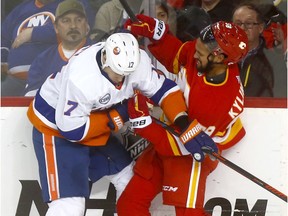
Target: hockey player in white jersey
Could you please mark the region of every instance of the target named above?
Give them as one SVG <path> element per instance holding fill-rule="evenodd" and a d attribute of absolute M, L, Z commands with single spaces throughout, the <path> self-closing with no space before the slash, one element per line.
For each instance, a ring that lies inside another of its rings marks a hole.
<path fill-rule="evenodd" d="M 40 178 L 44 201 L 49 203 L 49 209 L 46 215 L 69 216 L 83 216 L 85 208 L 85 197 L 89 197 L 89 188 L 88 179 L 95 181 L 104 175 L 115 174 L 111 180 L 114 184 L 119 195 L 132 174 L 131 159 L 127 152 L 123 151 L 118 140 L 114 137 L 113 133 L 119 130 L 128 119 L 126 100 L 132 97 L 135 91 L 140 91 L 157 105 L 161 107 L 169 120 L 177 124 L 181 124 L 183 117 L 187 117 L 185 102 L 182 93 L 176 84 L 154 69 L 150 59 L 146 52 L 140 49 L 137 40 L 130 33 L 115 33 L 108 38 L 106 42 L 102 42 L 80 49 L 59 72 L 56 72 L 49 77 L 38 91 L 28 110 L 28 116 L 33 126 L 33 142 L 39 166 Z M 108 158 L 103 157 L 104 153 Z"/>

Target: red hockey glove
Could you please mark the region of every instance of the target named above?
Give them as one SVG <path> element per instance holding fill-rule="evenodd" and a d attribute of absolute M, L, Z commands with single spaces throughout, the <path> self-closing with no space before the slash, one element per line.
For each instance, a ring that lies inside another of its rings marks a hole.
<path fill-rule="evenodd" d="M 211 150 L 213 152 L 218 152 L 218 150 L 217 146 L 214 142 L 206 133 L 202 131 L 201 127 L 197 120 L 195 118 L 190 124 L 186 130 L 180 135 L 180 138 L 183 143 L 185 147 L 192 155 L 196 161 L 201 162 L 204 160 L 204 154 L 202 150 L 202 148 L 206 148 Z"/>
<path fill-rule="evenodd" d="M 132 128 L 142 128 L 146 127 L 152 123 L 152 121 L 149 111 L 147 103 L 148 99 L 144 96 L 142 94 L 136 93 L 133 98 L 129 99 L 128 104 L 128 110 L 130 123 Z"/>
<path fill-rule="evenodd" d="M 159 40 L 167 33 L 169 28 L 168 27 L 163 21 L 141 14 L 136 15 L 136 16 L 139 21 L 140 22 L 134 22 L 134 23 L 129 19 L 125 22 L 124 27 L 125 28 L 129 30 L 130 30 L 133 35 L 148 37 L 150 39 Z"/>
<path fill-rule="evenodd" d="M 109 126 L 111 130 L 115 131 L 115 132 L 119 130 L 123 127 L 125 122 L 128 121 L 129 118 L 128 113 L 128 102 L 127 100 L 122 103 L 116 105 L 108 112 L 108 116 L 109 120 L 108 125 Z"/>

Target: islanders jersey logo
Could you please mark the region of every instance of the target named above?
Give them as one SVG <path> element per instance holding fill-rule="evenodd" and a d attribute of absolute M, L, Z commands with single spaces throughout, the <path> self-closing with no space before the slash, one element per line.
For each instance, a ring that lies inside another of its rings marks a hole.
<path fill-rule="evenodd" d="M 18 29 L 17 34 L 18 36 L 20 32 L 27 28 L 32 28 L 34 27 L 43 26 L 49 23 L 54 23 L 55 19 L 55 18 L 54 14 L 50 12 L 45 11 L 33 15 L 25 19 L 21 24 Z"/>

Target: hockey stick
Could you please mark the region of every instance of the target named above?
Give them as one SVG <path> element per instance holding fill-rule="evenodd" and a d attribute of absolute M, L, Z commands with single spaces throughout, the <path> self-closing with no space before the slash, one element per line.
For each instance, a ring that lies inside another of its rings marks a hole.
<path fill-rule="evenodd" d="M 214 157 L 219 161 L 232 169 L 242 175 L 260 186 L 278 197 L 284 201 L 287 202 L 287 195 L 279 191 L 273 187 L 261 180 L 245 170 L 235 164 L 217 153 L 207 149 L 202 149 L 202 151 Z M 156 123 L 160 125 L 168 131 L 176 136 L 179 136 L 180 134 L 174 130 L 174 129 L 158 119 L 152 116 L 152 118 Z"/>
<path fill-rule="evenodd" d="M 133 22 L 137 22 L 138 20 L 135 15 L 131 8 L 130 7 L 126 0 L 119 0 L 122 5 L 124 9 L 127 13 L 132 21 Z"/>

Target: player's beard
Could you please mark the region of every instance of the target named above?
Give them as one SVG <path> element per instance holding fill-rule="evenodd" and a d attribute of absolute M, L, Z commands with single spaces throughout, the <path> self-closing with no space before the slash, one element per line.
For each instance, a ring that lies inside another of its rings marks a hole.
<path fill-rule="evenodd" d="M 201 61 L 200 64 L 197 65 L 197 69 L 199 73 L 200 71 L 202 74 L 207 73 L 211 70 L 212 70 L 213 66 L 213 63 L 212 62 L 208 60 L 207 64 L 204 66 L 203 66 Z"/>

